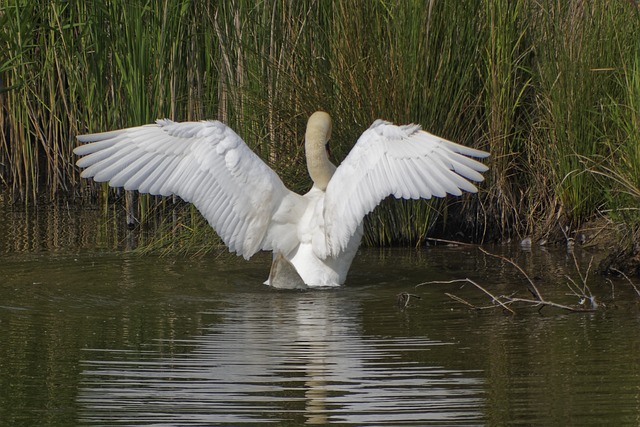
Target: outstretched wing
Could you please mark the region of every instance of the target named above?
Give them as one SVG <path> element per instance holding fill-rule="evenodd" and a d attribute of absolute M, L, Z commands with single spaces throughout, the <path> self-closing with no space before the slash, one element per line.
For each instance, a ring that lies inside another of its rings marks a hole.
<path fill-rule="evenodd" d="M 79 142 L 91 142 L 74 149 L 76 155 L 85 156 L 76 162 L 78 166 L 85 169 L 80 176 L 100 182 L 108 181 L 111 186 L 157 195 L 175 195 L 194 204 L 233 252 L 248 258 L 261 249 L 267 250 L 278 249 L 273 234 L 269 232 L 274 216 L 283 203 L 289 210 L 299 196 L 287 189 L 275 172 L 268 167 L 242 140 L 232 129 L 217 121 L 209 121 L 176 123 L 169 120 L 159 120 L 155 124 L 102 133 L 78 136 Z"/>
<path fill-rule="evenodd" d="M 349 154 L 337 169 L 327 187 L 324 210 L 327 253 L 322 255 L 337 255 L 343 250 L 366 214 L 370 212 L 385 198 L 390 195 L 400 198 L 411 199 L 443 197 L 447 194 L 461 195 L 462 191 L 477 192 L 477 188 L 469 180 L 480 182 L 484 177 L 479 173 L 488 170 L 487 166 L 466 156 L 481 158 L 487 157 L 489 153 L 469 148 L 443 139 L 424 131 L 417 125 L 398 126 L 378 119 L 368 130 L 363 133 Z"/>

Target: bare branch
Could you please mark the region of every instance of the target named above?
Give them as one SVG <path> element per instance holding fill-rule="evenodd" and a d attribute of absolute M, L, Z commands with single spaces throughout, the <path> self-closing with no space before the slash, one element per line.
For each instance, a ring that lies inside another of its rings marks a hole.
<path fill-rule="evenodd" d="M 453 294 L 449 293 L 445 293 L 448 297 L 456 301 L 468 306 L 474 310 L 478 310 L 482 309 L 482 307 L 478 307 L 459 297 Z M 493 305 L 491 308 L 495 308 Z"/>
<path fill-rule="evenodd" d="M 474 247 L 478 245 L 476 244 L 449 240 L 436 238 L 428 237 L 423 240 L 426 240 L 436 242 L 466 246 L 472 246 Z"/>
<path fill-rule="evenodd" d="M 546 306 L 553 307 L 565 310 L 572 312 L 592 312 L 596 311 L 596 308 L 588 308 L 574 307 L 556 303 L 549 301 L 542 301 L 530 299 L 516 298 L 507 297 L 507 302 L 518 302 L 530 304 L 534 306 Z"/>
<path fill-rule="evenodd" d="M 421 297 L 417 295 L 408 293 L 407 292 L 403 292 L 398 294 L 397 295 L 397 303 L 398 307 L 402 309 L 406 309 L 408 307 L 410 299 L 413 297 L 419 299 L 421 299 Z"/>
<path fill-rule="evenodd" d="M 626 274 L 619 270 L 614 268 L 610 268 L 611 270 L 623 276 L 630 284 L 633 288 L 637 294 L 639 297 L 640 295 L 640 288 L 631 281 L 631 280 Z"/>
<path fill-rule="evenodd" d="M 540 301 L 545 301 L 541 294 L 532 280 L 522 268 L 512 260 L 503 256 L 499 255 L 493 254 L 480 247 L 478 249 L 485 254 L 502 260 L 509 263 L 517 269 L 527 280 L 531 286 L 530 292 Z"/>
<path fill-rule="evenodd" d="M 464 279 L 457 279 L 449 281 L 434 281 L 424 282 L 420 284 L 416 285 L 416 287 L 428 284 L 444 284 L 459 283 L 463 282 L 465 283 L 469 283 L 473 285 L 482 291 L 490 297 L 491 297 L 493 301 L 501 306 L 506 310 L 514 314 L 516 313 L 501 301 L 500 298 L 496 297 L 491 293 L 480 285 L 468 278 Z"/>
<path fill-rule="evenodd" d="M 512 314 L 516 314 L 514 310 L 510 307 L 515 303 L 527 304 L 533 307 L 538 307 L 538 312 L 545 307 L 552 307 L 572 312 L 593 312 L 600 308 L 587 283 L 593 262 L 593 257 L 591 258 L 588 268 L 584 274 L 580 271 L 580 267 L 575 255 L 572 253 L 574 260 L 575 267 L 579 274 L 582 283 L 580 284 L 575 281 L 568 275 L 565 277 L 570 281 L 567 285 L 572 295 L 580 298 L 580 303 L 575 306 L 560 304 L 544 299 L 536 286 L 526 272 L 517 264 L 512 260 L 503 256 L 493 254 L 479 247 L 479 250 L 485 254 L 502 260 L 510 264 L 518 270 L 527 280 L 530 285 L 529 291 L 535 299 L 514 297 L 515 293 L 507 296 L 505 295 L 496 296 L 479 284 L 468 278 L 443 281 L 428 281 L 416 285 L 415 288 L 429 284 L 441 284 L 468 283 L 473 285 L 491 298 L 492 306 L 477 306 L 458 296 L 448 293 L 444 293 L 450 298 L 475 310 L 480 310 L 491 309 L 500 307 Z M 640 296 L 640 288 L 631 282 L 628 277 L 621 272 L 614 270 L 624 276 L 631 284 L 638 295 Z M 590 308 L 585 306 L 588 301 L 590 304 Z"/>

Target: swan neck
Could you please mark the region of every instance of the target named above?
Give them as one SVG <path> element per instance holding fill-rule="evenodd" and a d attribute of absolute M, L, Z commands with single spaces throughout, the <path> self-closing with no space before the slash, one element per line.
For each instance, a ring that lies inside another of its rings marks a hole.
<path fill-rule="evenodd" d="M 313 114 L 309 120 L 305 137 L 305 148 L 308 172 L 316 187 L 323 191 L 325 191 L 332 176 L 336 169 L 335 165 L 332 164 L 328 157 L 326 146 L 331 134 L 331 120 L 328 114 L 319 112 Z"/>

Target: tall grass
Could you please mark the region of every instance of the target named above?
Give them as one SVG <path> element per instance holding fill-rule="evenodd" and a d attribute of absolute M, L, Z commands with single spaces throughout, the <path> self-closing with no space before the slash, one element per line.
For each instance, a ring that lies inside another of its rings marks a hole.
<path fill-rule="evenodd" d="M 492 167 L 490 171 L 491 185 L 487 190 L 494 203 L 490 208 L 490 214 L 505 234 L 509 234 L 512 229 L 527 228 L 534 225 L 527 223 L 524 213 L 527 209 L 524 183 L 528 180 L 526 165 L 530 161 L 526 143 L 526 139 L 531 127 L 530 106 L 532 68 L 531 21 L 522 19 L 532 12 L 526 9 L 528 2 L 504 0 L 488 1 L 484 2 L 482 27 L 486 29 L 481 47 L 482 57 L 480 73 L 482 87 L 481 98 L 481 128 L 483 132 L 481 138 L 487 142 L 493 157 Z"/>
<path fill-rule="evenodd" d="M 537 98 L 535 143 L 544 146 L 539 156 L 554 165 L 549 170 L 553 175 L 545 198 L 555 199 L 558 210 L 563 212 L 571 220 L 579 220 L 594 212 L 602 202 L 602 193 L 598 191 L 592 175 L 586 174 L 580 157 L 592 158 L 602 153 L 603 146 L 597 129 L 607 125 L 609 119 L 603 115 L 603 104 L 618 91 L 611 76 L 620 71 L 622 52 L 613 44 L 615 34 L 606 24 L 615 20 L 617 13 L 624 13 L 612 4 L 607 7 L 597 7 L 597 2 L 554 2 L 548 1 L 545 8 L 535 12 L 536 31 L 540 32 L 536 54 L 540 56 L 535 69 L 536 84 L 541 90 Z"/>
<path fill-rule="evenodd" d="M 628 223 L 636 227 L 640 226 L 640 39 L 633 45 L 629 46 L 631 52 L 629 61 L 622 64 L 623 71 L 618 77 L 618 84 L 622 91 L 619 97 L 610 97 L 605 107 L 610 120 L 609 131 L 601 135 L 603 142 L 605 154 L 599 158 L 585 159 L 585 163 L 590 167 L 590 172 L 597 177 L 606 189 L 607 205 L 610 214 L 614 219 Z"/>
<path fill-rule="evenodd" d="M 72 152 L 76 134 L 139 125 L 165 116 L 176 120 L 221 119 L 237 130 L 253 148 L 279 172 L 290 189 L 303 192 L 311 186 L 303 164 L 302 140 L 307 116 L 319 108 L 334 115 L 333 152 L 338 162 L 344 157 L 361 132 L 376 118 L 417 123 L 449 139 L 491 151 L 490 172 L 479 196 L 443 201 L 386 203 L 369 217 L 366 239 L 368 243 L 419 242 L 427 232 L 462 233 L 462 238 L 493 238 L 546 233 L 561 224 L 575 226 L 602 211 L 613 210 L 630 201 L 612 194 L 611 183 L 621 176 L 635 186 L 640 168 L 637 139 L 638 6 L 628 0 L 568 2 L 550 0 L 368 1 L 287 1 L 257 2 L 237 0 L 231 2 L 147 0 L 100 2 L 77 2 L 5 0 L 0 4 L 0 175 L 3 190 L 26 203 L 77 195 L 89 196 L 105 205 L 122 197 L 119 191 L 79 179 Z M 172 208 L 173 203 L 142 196 L 135 204 L 139 216 Z M 189 219 L 188 226 L 171 229 L 200 229 Z"/>

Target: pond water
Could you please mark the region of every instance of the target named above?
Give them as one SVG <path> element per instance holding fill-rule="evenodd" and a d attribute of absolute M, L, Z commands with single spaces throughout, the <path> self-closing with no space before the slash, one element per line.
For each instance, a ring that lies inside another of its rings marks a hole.
<path fill-rule="evenodd" d="M 269 270 L 269 255 L 261 254 L 249 262 L 227 255 L 195 258 L 145 255 L 111 247 L 100 240 L 103 234 L 68 216 L 57 222 L 45 215 L 20 231 L 17 226 L 33 219 L 4 213 L 0 223 L 0 425 L 242 425 L 268 423 L 278 425 L 328 424 L 377 425 L 640 425 L 640 314 L 637 295 L 626 281 L 609 281 L 590 272 L 589 289 L 607 307 L 592 313 L 570 313 L 552 308 L 517 307 L 515 316 L 498 309 L 475 311 L 446 295 L 450 293 L 478 305 L 492 305 L 486 294 L 468 283 L 416 285 L 426 281 L 445 281 L 469 277 L 493 293 L 528 297 L 525 278 L 501 259 L 488 256 L 473 247 L 431 247 L 419 251 L 362 249 L 353 266 L 346 285 L 338 289 L 280 292 L 261 285 Z M 529 251 L 507 246 L 486 249 L 512 258 L 528 272 L 547 299 L 574 305 L 578 299 L 569 291 L 567 275 L 581 284 L 574 262 L 585 272 L 593 254 L 576 248 L 574 256 L 561 249 L 535 248 Z M 398 306 L 398 293 L 414 293 L 406 309 Z"/>

